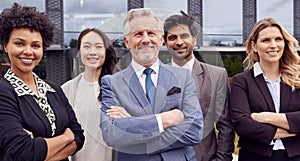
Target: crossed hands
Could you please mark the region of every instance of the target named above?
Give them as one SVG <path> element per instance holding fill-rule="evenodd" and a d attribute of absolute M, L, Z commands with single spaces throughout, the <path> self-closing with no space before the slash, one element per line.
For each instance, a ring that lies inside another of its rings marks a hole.
<path fill-rule="evenodd" d="M 66 136 L 67 139 L 68 137 L 69 142 L 72 142 L 75 138 L 74 137 L 74 133 L 69 129 L 71 128 L 67 128 L 63 134 L 62 135 Z M 34 138 L 33 133 L 31 131 L 24 129 L 23 130 L 31 137 L 29 138 Z"/>
<path fill-rule="evenodd" d="M 63 134 L 61 135 L 63 135 L 67 138 L 68 138 L 70 144 L 73 140 L 74 142 L 75 137 L 73 132 L 72 132 L 70 128 L 67 128 Z"/>
<path fill-rule="evenodd" d="M 174 110 L 163 112 L 162 111 L 161 115 L 162 120 L 163 128 L 165 128 L 178 125 L 179 124 L 184 120 L 184 116 L 183 112 L 177 109 L 172 109 Z M 123 107 L 115 106 L 111 106 L 110 109 L 107 109 L 106 114 L 111 118 L 127 118 L 132 116 L 126 111 L 127 110 Z"/>
<path fill-rule="evenodd" d="M 111 106 L 109 110 L 108 108 L 106 111 L 107 116 L 109 116 L 111 118 L 124 118 L 131 117 L 131 116 L 125 109 L 125 108 L 117 106 Z"/>
<path fill-rule="evenodd" d="M 289 132 L 290 128 L 286 117 L 284 113 L 266 112 L 260 112 L 258 113 L 251 113 L 251 118 L 256 121 L 261 123 L 270 124 L 276 126 L 277 128 L 274 138 L 274 139 L 290 137 L 296 136 L 297 135 Z"/>

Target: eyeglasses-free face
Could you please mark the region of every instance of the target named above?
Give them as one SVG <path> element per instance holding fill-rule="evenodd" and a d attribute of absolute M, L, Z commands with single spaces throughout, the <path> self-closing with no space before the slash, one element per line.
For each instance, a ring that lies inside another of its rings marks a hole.
<path fill-rule="evenodd" d="M 39 63 L 43 56 L 43 41 L 40 32 L 38 32 L 28 28 L 16 28 L 12 30 L 8 43 L 4 45 L 4 49 L 6 53 L 7 53 L 11 63 L 11 69 L 17 76 L 21 78 L 23 74 L 32 74 L 32 72 L 35 66 Z"/>
<path fill-rule="evenodd" d="M 152 17 L 146 16 L 140 16 L 142 17 L 137 17 L 130 21 L 129 25 L 130 29 L 130 31 L 126 36 L 124 39 L 125 44 L 130 51 L 131 51 L 134 62 L 135 61 L 141 65 L 146 66 L 150 66 L 157 60 L 160 47 L 161 45 L 162 47 L 163 39 L 162 31 L 159 30 L 158 27 L 159 26 L 157 20 Z"/>

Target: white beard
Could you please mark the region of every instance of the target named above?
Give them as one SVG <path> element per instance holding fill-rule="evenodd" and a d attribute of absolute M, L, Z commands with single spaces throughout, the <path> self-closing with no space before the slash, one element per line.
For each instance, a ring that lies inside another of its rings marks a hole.
<path fill-rule="evenodd" d="M 144 64 L 153 63 L 155 61 L 158 55 L 158 47 L 153 45 L 140 45 L 142 46 L 138 46 L 131 51 L 132 52 L 132 56 L 134 57 L 136 61 L 142 63 L 140 64 Z"/>

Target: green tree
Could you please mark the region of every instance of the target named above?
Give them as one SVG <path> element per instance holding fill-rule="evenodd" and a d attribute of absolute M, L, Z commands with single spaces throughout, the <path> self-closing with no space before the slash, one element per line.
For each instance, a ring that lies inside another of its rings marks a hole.
<path fill-rule="evenodd" d="M 242 60 L 242 56 L 240 55 L 236 55 L 232 56 L 233 55 L 229 56 L 224 56 L 223 58 L 224 66 L 226 69 L 228 73 L 228 76 L 231 77 L 238 73 L 242 72 L 243 70 Z"/>

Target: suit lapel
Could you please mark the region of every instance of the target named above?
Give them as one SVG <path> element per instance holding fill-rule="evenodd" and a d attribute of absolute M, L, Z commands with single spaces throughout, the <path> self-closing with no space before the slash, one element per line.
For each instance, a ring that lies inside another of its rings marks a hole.
<path fill-rule="evenodd" d="M 202 82 L 204 81 L 204 74 L 205 74 L 203 70 L 203 66 L 201 66 L 199 62 L 195 60 L 193 67 L 193 73 L 192 71 L 194 79 L 197 80 L 197 84 L 198 90 L 202 88 L 203 84 Z"/>
<path fill-rule="evenodd" d="M 132 66 L 130 65 L 129 67 L 124 70 L 126 70 L 124 73 L 123 77 L 125 82 L 127 83 L 130 90 L 135 97 L 136 99 L 147 114 L 152 114 L 152 108 L 149 103 L 144 92 L 142 87 L 136 74 Z"/>
<path fill-rule="evenodd" d="M 179 83 L 177 79 L 171 71 L 167 69 L 165 64 L 162 64 L 160 61 L 160 66 L 158 74 L 158 81 L 156 91 L 155 102 L 154 109 L 154 113 L 160 113 L 164 107 L 166 102 L 167 94 L 167 93 L 171 88 L 175 86 L 180 87 Z"/>
<path fill-rule="evenodd" d="M 193 67 L 193 76 L 195 80 L 197 86 L 198 94 L 198 98 L 200 101 L 200 102 L 204 116 L 208 111 L 209 106 L 210 108 L 211 96 L 211 80 L 207 66 L 205 64 L 201 64 L 199 61 L 195 60 Z M 208 108 L 203 108 L 206 107 Z"/>
<path fill-rule="evenodd" d="M 160 113 L 164 107 L 166 100 L 167 96 L 167 92 L 173 87 L 175 86 L 180 87 L 178 80 L 176 78 L 172 72 L 165 67 L 167 65 L 160 63 L 160 65 L 158 75 L 158 80 L 157 84 L 155 100 L 154 107 L 153 106 L 154 112 L 148 101 L 140 83 L 137 76 L 134 71 L 134 70 L 131 65 L 127 68 L 125 69 L 123 77 L 124 81 L 128 84 L 130 90 L 144 110 L 146 114 Z"/>
<path fill-rule="evenodd" d="M 287 108 L 289 103 L 289 99 L 291 91 L 289 90 L 291 90 L 290 87 L 285 84 L 281 82 L 280 85 L 280 112 L 286 112 L 287 110 Z"/>
<path fill-rule="evenodd" d="M 48 118 L 47 118 L 45 113 L 41 108 L 38 103 L 37 103 L 33 97 L 34 96 L 25 95 L 27 96 L 23 96 L 24 100 L 27 102 L 29 107 L 27 107 L 32 109 L 32 110 L 41 121 L 44 125 L 46 127 L 47 131 L 45 134 L 51 134 L 51 130 L 49 129 L 51 129 L 50 124 Z M 22 106 L 21 104 L 20 108 Z"/>
<path fill-rule="evenodd" d="M 254 73 L 252 68 L 251 71 L 252 76 L 254 79 L 256 83 L 259 88 L 258 88 L 261 93 L 261 94 L 265 100 L 267 104 L 269 109 L 268 110 L 272 111 L 270 112 L 275 112 L 275 106 L 270 92 L 264 78 L 262 74 L 256 77 L 254 77 Z"/>

